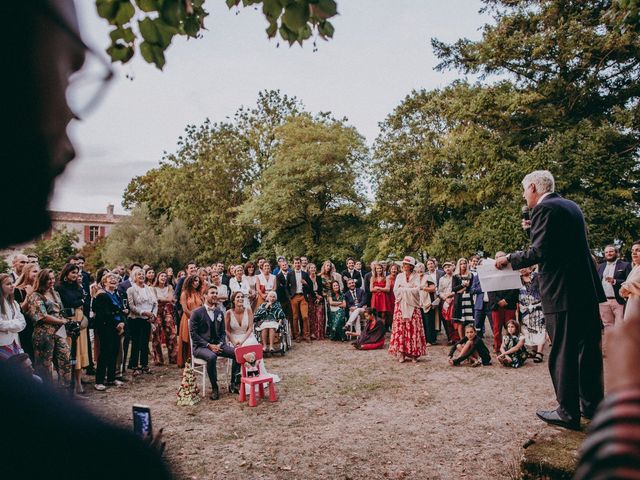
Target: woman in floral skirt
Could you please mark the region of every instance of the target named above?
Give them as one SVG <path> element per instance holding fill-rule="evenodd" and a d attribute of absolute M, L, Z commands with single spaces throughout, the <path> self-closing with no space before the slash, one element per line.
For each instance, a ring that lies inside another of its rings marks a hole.
<path fill-rule="evenodd" d="M 394 291 L 395 301 L 392 329 L 389 350 L 389 354 L 397 356 L 401 364 L 408 358 L 415 362 L 421 356 L 426 354 L 426 343 L 420 307 L 420 276 L 413 271 L 416 264 L 415 258 L 406 255 L 402 263 L 402 271 L 395 279 Z"/>

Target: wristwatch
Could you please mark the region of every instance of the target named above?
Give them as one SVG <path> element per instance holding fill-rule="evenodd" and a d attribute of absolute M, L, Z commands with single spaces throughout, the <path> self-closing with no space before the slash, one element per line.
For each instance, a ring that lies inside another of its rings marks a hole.
<path fill-rule="evenodd" d="M 506 258 L 509 263 L 510 263 L 511 259 L 511 255 L 513 254 L 510 253 L 506 255 Z"/>

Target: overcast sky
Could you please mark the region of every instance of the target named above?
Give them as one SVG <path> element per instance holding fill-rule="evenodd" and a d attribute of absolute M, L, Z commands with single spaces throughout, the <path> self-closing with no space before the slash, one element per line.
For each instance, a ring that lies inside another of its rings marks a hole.
<path fill-rule="evenodd" d="M 265 38 L 266 19 L 251 8 L 229 11 L 222 0 L 207 0 L 206 5 L 211 13 L 206 22 L 207 31 L 200 40 L 175 39 L 166 54 L 167 62 L 162 72 L 137 57 L 129 65 L 115 67 L 117 78 L 113 81 L 103 102 L 86 120 L 71 127 L 70 133 L 79 153 L 58 183 L 51 207 L 56 210 L 104 212 L 108 203 L 114 204 L 118 213 L 124 212 L 121 203 L 123 192 L 130 179 L 158 165 L 164 151 L 175 151 L 177 139 L 188 124 L 200 124 L 208 117 L 216 121 L 232 115 L 240 105 L 254 105 L 258 92 L 265 89 L 280 89 L 283 93 L 298 97 L 310 111 L 332 111 L 336 117 L 345 116 L 366 138 L 370 146 L 378 133 L 378 124 L 414 89 L 443 87 L 460 76 L 457 72 L 435 72 L 436 63 L 429 40 L 433 37 L 450 42 L 462 37 L 479 39 L 481 26 L 489 19 L 479 14 L 480 0 L 338 0 L 340 15 L 331 20 L 336 29 L 334 39 L 327 42 L 318 39 L 318 51 L 314 52 L 312 43 L 293 47 Z M 76 1 L 84 38 L 101 53 L 108 44 L 108 25 L 95 14 L 95 1 Z"/>

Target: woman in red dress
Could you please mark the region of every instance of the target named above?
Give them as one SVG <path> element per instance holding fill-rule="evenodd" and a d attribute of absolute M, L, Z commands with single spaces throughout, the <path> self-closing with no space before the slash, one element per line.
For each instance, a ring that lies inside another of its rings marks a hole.
<path fill-rule="evenodd" d="M 373 272 L 370 283 L 371 299 L 371 308 L 375 309 L 382 318 L 383 318 L 386 325 L 391 325 L 391 319 L 393 311 L 393 304 L 390 300 L 389 293 L 392 287 L 390 285 L 389 278 L 385 277 L 383 267 L 379 262 L 374 262 L 373 267 Z"/>
<path fill-rule="evenodd" d="M 396 277 L 394 292 L 396 301 L 394 309 L 392 333 L 390 339 L 389 354 L 399 357 L 399 362 L 404 363 L 408 357 L 414 362 L 421 356 L 426 354 L 426 342 L 422 319 L 420 303 L 420 294 L 421 284 L 419 274 L 413 271 L 417 261 L 412 256 L 406 256 L 402 261 L 403 272 Z"/>

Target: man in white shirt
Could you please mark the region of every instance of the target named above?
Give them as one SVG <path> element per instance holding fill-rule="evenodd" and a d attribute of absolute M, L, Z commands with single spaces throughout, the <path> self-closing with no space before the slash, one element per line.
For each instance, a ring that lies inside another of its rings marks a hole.
<path fill-rule="evenodd" d="M 599 310 L 603 325 L 605 328 L 605 334 L 607 328 L 617 323 L 621 323 L 623 318 L 625 304 L 625 300 L 619 294 L 621 284 L 625 281 L 631 270 L 631 265 L 627 262 L 618 259 L 618 249 L 613 245 L 607 245 L 604 250 L 605 261 L 599 265 L 597 270 L 606 296 L 606 303 L 599 303 Z"/>

